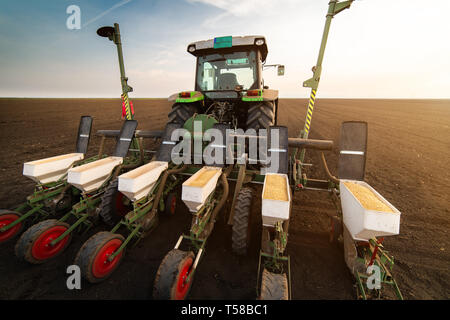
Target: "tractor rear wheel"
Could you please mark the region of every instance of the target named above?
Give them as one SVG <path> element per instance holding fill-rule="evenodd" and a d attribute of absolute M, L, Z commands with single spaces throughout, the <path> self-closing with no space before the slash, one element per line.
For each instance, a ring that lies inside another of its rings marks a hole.
<path fill-rule="evenodd" d="M 261 285 L 261 290 L 259 300 L 289 300 L 288 284 L 287 277 L 285 273 L 281 274 L 272 273 L 264 269 L 263 271 Z"/>
<path fill-rule="evenodd" d="M 71 232 L 60 241 L 54 245 L 51 245 L 51 242 L 61 236 L 66 231 L 70 228 L 69 224 L 53 219 L 49 219 L 36 224 L 23 233 L 16 244 L 15 249 L 16 256 L 20 259 L 33 264 L 41 264 L 57 256 L 65 250 L 71 241 L 72 236 Z"/>
<path fill-rule="evenodd" d="M 245 187 L 241 189 L 237 196 L 234 211 L 232 231 L 232 249 L 235 254 L 240 255 L 245 255 L 247 252 L 248 245 L 250 238 L 250 219 L 252 198 L 253 194 L 253 189 Z"/>
<path fill-rule="evenodd" d="M 188 279 L 191 274 L 194 260 L 194 253 L 191 251 L 188 252 L 176 249 L 173 249 L 166 255 L 158 269 L 155 280 L 153 291 L 153 295 L 154 299 L 163 300 L 184 300 L 188 294 L 192 284 L 193 278 L 192 276 Z"/>
<path fill-rule="evenodd" d="M 101 199 L 101 202 L 97 210 L 98 210 L 99 214 L 103 220 L 107 225 L 112 226 L 118 223 L 132 208 L 129 199 L 124 196 L 118 189 L 118 180 L 117 178 L 110 182 Z"/>
<path fill-rule="evenodd" d="M 21 214 L 13 211 L 7 210 L 0 210 L 0 229 L 12 223 L 21 217 Z M 18 223 L 13 227 L 3 232 L 0 232 L 0 244 L 5 243 L 10 240 L 17 236 L 21 231 L 23 227 L 23 223 Z"/>
<path fill-rule="evenodd" d="M 198 112 L 196 105 L 190 104 L 177 103 L 172 106 L 172 110 L 171 111 L 168 115 L 168 123 L 178 123 L 182 125 L 190 118 L 196 113 Z"/>
<path fill-rule="evenodd" d="M 261 129 L 266 129 L 274 124 L 275 120 L 274 105 L 272 102 L 264 101 L 266 102 L 260 102 L 253 105 L 248 109 L 247 119 L 246 126 L 247 124 L 247 129 L 252 128 L 256 130 Z"/>
<path fill-rule="evenodd" d="M 76 256 L 74 264 L 80 267 L 83 277 L 91 283 L 97 283 L 102 281 L 109 277 L 117 268 L 122 260 L 125 250 L 124 249 L 109 262 L 108 257 L 118 250 L 124 241 L 124 237 L 121 235 L 108 232 L 99 232 L 88 239 L 80 249 Z"/>

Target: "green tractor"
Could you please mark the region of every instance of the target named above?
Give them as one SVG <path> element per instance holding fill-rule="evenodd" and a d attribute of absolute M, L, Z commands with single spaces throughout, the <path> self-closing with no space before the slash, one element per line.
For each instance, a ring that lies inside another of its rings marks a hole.
<path fill-rule="evenodd" d="M 270 66 L 265 64 L 268 52 L 266 40 L 263 36 L 227 36 L 188 44 L 187 51 L 197 57 L 195 84 L 195 91 L 184 91 L 168 97 L 174 103 L 168 115 L 168 125 L 183 127 L 183 140 L 194 144 L 194 151 L 183 161 L 185 168 L 182 173 L 190 177 L 183 183 L 181 199 L 186 204 L 193 216 L 189 235 L 181 235 L 175 246 L 162 261 L 155 279 L 153 294 L 155 299 L 184 299 L 189 292 L 198 263 L 205 252 L 206 242 L 213 229 L 215 221 L 225 205 L 228 195 L 232 195 L 232 203 L 227 220 L 232 229 L 231 246 L 234 254 L 246 256 L 250 237 L 250 225 L 252 202 L 257 193 L 254 185 L 264 185 L 266 180 L 263 171 L 268 165 L 269 153 L 267 148 L 261 153 L 252 151 L 251 146 L 260 146 L 263 140 L 266 146 L 271 142 L 270 133 L 274 128 L 282 132 L 278 146 L 287 151 L 288 145 L 287 127 L 277 127 L 278 91 L 270 89 L 264 84 L 263 69 Z M 274 275 L 276 289 L 273 296 L 266 296 L 267 278 L 263 276 L 259 297 L 265 299 L 288 299 L 290 295 L 288 288 L 288 257 L 283 255 L 287 239 L 287 217 L 269 222 L 263 227 L 267 234 L 262 240 L 262 248 L 269 248 L 265 254 L 273 263 L 268 270 L 264 264 L 264 275 Z M 287 152 L 283 152 L 278 159 L 280 163 L 278 170 L 266 174 L 278 175 L 281 182 L 281 187 L 287 198 L 282 202 L 286 205 L 285 212 L 288 216 L 291 203 L 288 173 L 288 161 Z M 204 156 L 208 148 L 221 149 L 219 161 L 208 163 Z M 208 135 L 208 129 L 216 129 L 223 133 L 213 140 Z M 269 65 L 278 67 L 278 75 L 284 75 L 284 65 Z M 229 189 L 228 181 L 235 181 L 234 192 Z M 175 147 L 172 152 L 172 156 L 180 151 Z M 172 143 L 179 141 L 175 136 Z M 209 145 L 206 141 L 212 141 Z"/>
<path fill-rule="evenodd" d="M 271 89 L 264 84 L 263 69 L 270 66 L 265 64 L 268 51 L 266 40 L 263 36 L 255 36 L 235 37 L 227 36 L 191 43 L 186 50 L 197 58 L 195 82 L 195 91 L 185 91 L 171 95 L 168 100 L 175 102 L 169 115 L 169 122 L 183 124 L 195 114 L 204 114 L 212 116 L 217 122 L 229 124 L 232 129 L 241 128 L 245 130 L 252 128 L 256 130 L 276 125 L 278 104 L 278 91 Z M 278 75 L 284 75 L 284 65 L 270 65 L 278 67 Z"/>

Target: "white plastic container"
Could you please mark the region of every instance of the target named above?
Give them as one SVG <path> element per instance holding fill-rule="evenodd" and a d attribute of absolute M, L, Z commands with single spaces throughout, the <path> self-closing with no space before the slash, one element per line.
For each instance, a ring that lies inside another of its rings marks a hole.
<path fill-rule="evenodd" d="M 68 172 L 68 183 L 87 193 L 94 191 L 100 187 L 108 178 L 111 174 L 115 167 L 123 163 L 123 157 L 117 157 L 111 156 L 74 168 L 70 169 Z"/>
<path fill-rule="evenodd" d="M 197 212 L 203 205 L 205 201 L 211 193 L 215 188 L 217 184 L 218 179 L 222 173 L 222 169 L 217 167 L 211 167 L 205 166 L 198 171 L 182 184 L 182 200 L 187 206 L 191 212 Z M 214 171 L 210 177 L 206 180 L 201 183 L 197 183 L 203 174 L 210 170 Z"/>
<path fill-rule="evenodd" d="M 397 235 L 399 234 L 400 222 L 401 213 L 372 187 L 364 181 L 348 180 L 341 179 L 340 184 L 341 202 L 343 214 L 343 222 L 346 226 L 355 241 L 367 241 L 374 237 Z M 394 212 L 367 210 L 345 185 L 344 182 L 350 182 L 362 185 L 372 191 L 379 200 L 390 208 Z"/>
<path fill-rule="evenodd" d="M 162 172 L 168 168 L 168 162 L 158 161 L 153 161 L 145 165 L 139 167 L 129 172 L 123 174 L 118 177 L 119 180 L 118 185 L 118 190 L 122 193 L 128 198 L 133 201 L 139 200 L 147 195 L 156 183 Z"/>
<path fill-rule="evenodd" d="M 34 181 L 42 184 L 47 183 L 54 182 L 61 178 L 72 167 L 75 162 L 84 159 L 84 153 L 72 153 L 38 160 L 24 163 L 23 171 L 23 175 L 33 180 Z"/>
<path fill-rule="evenodd" d="M 291 200 L 291 196 L 290 192 L 288 176 L 285 174 L 267 173 L 265 177 L 264 184 L 262 192 L 262 220 L 264 226 L 275 226 L 276 222 L 282 222 L 288 220 L 290 216 Z M 287 201 L 265 198 L 265 192 L 266 188 L 270 188 L 267 182 L 268 181 L 267 177 L 271 175 L 275 175 L 280 176 L 285 180 L 286 186 L 285 190 L 287 197 Z"/>

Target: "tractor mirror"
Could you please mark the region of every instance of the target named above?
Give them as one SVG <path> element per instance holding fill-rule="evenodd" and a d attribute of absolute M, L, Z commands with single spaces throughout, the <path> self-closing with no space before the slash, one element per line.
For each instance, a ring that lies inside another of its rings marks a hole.
<path fill-rule="evenodd" d="M 279 65 L 277 69 L 278 76 L 283 76 L 285 72 L 285 68 L 284 65 Z"/>

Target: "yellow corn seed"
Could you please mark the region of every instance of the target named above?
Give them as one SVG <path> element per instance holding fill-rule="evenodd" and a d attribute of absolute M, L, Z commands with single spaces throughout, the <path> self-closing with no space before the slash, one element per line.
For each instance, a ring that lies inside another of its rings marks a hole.
<path fill-rule="evenodd" d="M 203 187 L 218 171 L 219 170 L 211 169 L 205 169 L 193 180 L 188 183 L 187 185 L 189 186 L 198 187 Z"/>
<path fill-rule="evenodd" d="M 345 185 L 349 190 L 359 201 L 364 208 L 368 210 L 372 210 L 379 211 L 395 213 L 392 209 L 380 200 L 377 195 L 372 192 L 371 190 L 364 186 L 356 183 L 350 182 L 344 182 Z"/>
<path fill-rule="evenodd" d="M 273 200 L 288 201 L 288 193 L 286 181 L 284 176 L 269 174 L 264 178 L 266 179 L 265 184 L 265 188 L 263 198 Z"/>

